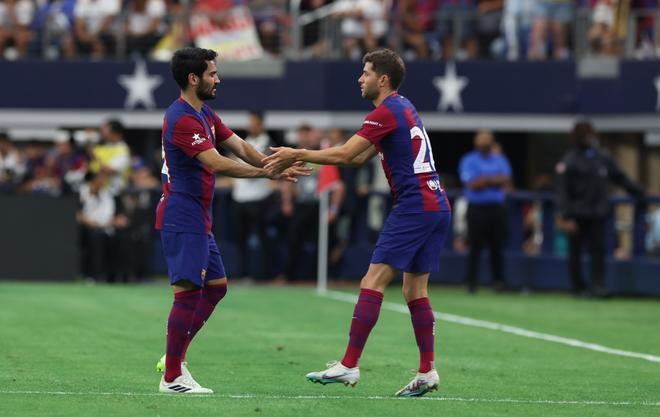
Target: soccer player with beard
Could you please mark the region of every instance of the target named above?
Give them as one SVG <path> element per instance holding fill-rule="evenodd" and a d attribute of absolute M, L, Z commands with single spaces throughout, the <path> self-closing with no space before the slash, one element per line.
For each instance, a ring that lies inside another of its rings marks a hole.
<path fill-rule="evenodd" d="M 266 157 L 230 130 L 204 101 L 216 98 L 216 86 L 220 82 L 215 62 L 217 54 L 213 51 L 199 48 L 185 48 L 175 52 L 171 62 L 172 75 L 181 89 L 181 96 L 166 110 L 162 132 L 163 165 L 162 170 L 163 194 L 157 207 L 156 228 L 160 231 L 163 250 L 174 295 L 174 299 L 167 325 L 166 354 L 164 358 L 164 373 L 158 390 L 167 393 L 212 393 L 212 390 L 202 387 L 195 381 L 183 362 L 190 342 L 209 318 L 217 304 L 227 293 L 227 278 L 221 257 L 211 230 L 213 201 L 216 172 L 232 177 L 243 178 L 265 177 L 293 181 L 300 175 L 309 175 L 310 170 L 299 164 L 285 170 L 264 170 L 262 160 Z M 247 163 L 240 163 L 220 155 L 216 149 L 217 144 L 230 151 Z"/>
<path fill-rule="evenodd" d="M 384 225 L 375 248 L 368 271 L 361 281 L 359 297 L 352 317 L 348 345 L 342 360 L 331 364 L 326 370 L 307 374 L 307 380 L 324 384 L 337 383 L 354 386 L 360 378 L 358 362 L 368 337 L 378 318 L 385 288 L 399 272 L 403 271 L 403 294 L 408 304 L 420 356 L 420 365 L 417 374 L 411 382 L 397 392 L 397 396 L 419 396 L 438 388 L 439 379 L 434 362 L 434 316 L 428 297 L 427 289 L 430 272 L 439 270 L 440 252 L 450 224 L 451 210 L 435 169 L 430 142 L 417 111 L 410 101 L 396 92 L 405 76 L 405 67 L 401 58 L 391 50 L 381 49 L 366 54 L 363 59 L 364 67 L 358 81 L 364 98 L 371 101 L 376 108 L 365 119 L 361 129 L 342 146 L 319 150 L 272 148 L 275 153 L 265 159 L 266 169 L 276 171 L 303 161 L 319 164 L 348 165 L 362 165 L 378 153 L 389 182 L 394 201 L 393 208 Z"/>

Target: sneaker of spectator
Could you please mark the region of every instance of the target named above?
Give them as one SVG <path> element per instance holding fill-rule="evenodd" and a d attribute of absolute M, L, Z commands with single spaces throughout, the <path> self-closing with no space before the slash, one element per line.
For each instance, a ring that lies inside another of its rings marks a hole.
<path fill-rule="evenodd" d="M 126 45 L 126 52 L 129 54 L 137 53 L 143 56 L 147 56 L 160 39 L 165 34 L 165 27 L 164 20 L 167 10 L 166 3 L 162 0 L 131 0 L 127 6 L 127 15 L 123 25 L 123 33 L 125 37 Z"/>
<path fill-rule="evenodd" d="M 343 55 L 353 60 L 360 60 L 364 53 L 375 49 L 380 46 L 384 45 L 386 35 L 388 28 L 387 14 L 390 6 L 389 1 L 371 0 L 340 0 L 336 5 L 334 17 L 341 19 L 341 31 Z"/>
<path fill-rule="evenodd" d="M 75 21 L 73 31 L 64 37 L 63 50 L 65 57 L 71 59 L 76 57 L 79 53 L 90 56 L 94 59 L 101 59 L 114 50 L 115 43 L 114 23 L 121 9 L 121 0 L 77 0 L 74 10 Z"/>
<path fill-rule="evenodd" d="M 547 56 L 547 36 L 548 32 L 552 32 L 552 57 L 555 59 L 568 59 L 570 54 L 567 43 L 569 25 L 573 20 L 575 12 L 575 7 L 574 0 L 538 0 L 536 7 L 529 53 L 528 57 L 533 60 L 544 60 Z"/>
<path fill-rule="evenodd" d="M 34 17 L 34 3 L 30 0 L 0 0 L 0 59 L 4 57 L 8 59 L 12 59 L 23 58 L 27 55 L 29 42 L 34 36 L 30 26 Z M 10 44 L 13 48 L 7 48 Z"/>

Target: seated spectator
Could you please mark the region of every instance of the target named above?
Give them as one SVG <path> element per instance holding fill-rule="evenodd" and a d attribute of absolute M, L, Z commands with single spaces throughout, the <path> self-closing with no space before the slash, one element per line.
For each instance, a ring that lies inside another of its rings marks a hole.
<path fill-rule="evenodd" d="M 114 22 L 121 9 L 121 4 L 120 0 L 77 0 L 74 10 L 75 21 L 73 31 L 64 38 L 63 47 L 65 57 L 70 59 L 75 57 L 79 53 L 90 56 L 95 59 L 99 59 L 105 57 L 108 53 L 113 51 L 115 44 L 115 37 L 112 31 Z"/>
<path fill-rule="evenodd" d="M 502 22 L 502 30 L 504 37 L 506 58 L 511 61 L 518 60 L 521 56 L 526 58 L 526 52 L 529 48 L 529 39 L 533 24 L 535 0 L 505 0 Z"/>
<path fill-rule="evenodd" d="M 26 171 L 26 167 L 22 157 L 17 149 L 11 141 L 7 133 L 0 132 L 0 192 L 6 192 L 10 193 L 14 191 L 16 186 L 21 180 Z"/>
<path fill-rule="evenodd" d="M 126 37 L 126 51 L 129 55 L 135 52 L 143 56 L 147 56 L 152 49 L 163 35 L 165 30 L 164 21 L 167 9 L 163 0 L 133 0 L 128 3 L 128 13 L 124 25 L 124 33 Z"/>
<path fill-rule="evenodd" d="M 479 53 L 479 45 L 477 37 L 477 27 L 476 23 L 477 6 L 474 0 L 443 0 L 436 16 L 436 31 L 438 39 L 441 43 L 441 50 L 442 58 L 446 60 L 451 60 L 459 58 L 464 58 L 474 59 L 478 57 Z"/>
<path fill-rule="evenodd" d="M 552 34 L 552 57 L 555 59 L 569 59 L 569 52 L 567 43 L 568 33 L 568 28 L 575 14 L 575 7 L 574 0 L 538 0 L 535 12 L 535 17 L 532 30 L 532 35 L 528 57 L 533 60 L 542 60 L 546 59 L 547 53 L 547 34 L 549 30 Z"/>
<path fill-rule="evenodd" d="M 27 55 L 28 45 L 33 35 L 33 33 L 30 27 L 34 16 L 34 5 L 32 1 L 28 0 L 0 0 L 0 60 L 3 56 L 9 59 L 23 58 Z M 12 45 L 14 49 L 5 49 L 7 45 Z"/>
<path fill-rule="evenodd" d="M 410 59 L 414 58 L 427 59 L 431 57 L 431 47 L 430 42 L 436 37 L 434 33 L 436 11 L 438 10 L 438 0 L 399 0 L 394 6 L 393 16 L 397 16 L 398 22 L 397 30 L 399 31 L 401 44 L 405 58 Z"/>
<path fill-rule="evenodd" d="M 592 52 L 596 54 L 613 55 L 617 54 L 616 39 L 614 28 L 615 19 L 614 14 L 614 6 L 615 0 L 599 0 L 594 7 L 592 15 L 592 26 L 588 35 L 589 44 Z"/>
<path fill-rule="evenodd" d="M 286 10 L 286 0 L 251 0 L 249 4 L 263 49 L 273 55 L 279 55 L 282 51 L 282 47 L 289 43 L 287 37 L 287 30 L 290 25 L 289 17 Z"/>
<path fill-rule="evenodd" d="M 48 59 L 54 59 L 58 58 L 61 52 L 64 37 L 71 31 L 74 25 L 74 11 L 76 0 L 46 0 L 38 3 L 39 5 L 36 11 L 32 26 L 35 32 L 35 35 L 31 43 L 30 50 Z"/>
<path fill-rule="evenodd" d="M 342 18 L 341 25 L 342 47 L 344 56 L 348 57 L 354 60 L 360 60 L 364 53 L 375 49 L 380 46 L 384 45 L 385 37 L 388 27 L 387 16 L 387 12 L 389 8 L 389 1 L 369 0 L 341 0 L 336 6 L 335 17 Z"/>
<path fill-rule="evenodd" d="M 478 0 L 476 25 L 477 26 L 478 52 L 479 56 L 486 56 L 491 55 L 493 43 L 499 36 L 503 12 L 504 0 Z"/>
<path fill-rule="evenodd" d="M 323 56 L 329 47 L 329 41 L 323 36 L 322 29 L 323 28 L 321 20 L 315 20 L 312 22 L 302 27 L 302 46 L 305 50 L 305 55 L 308 55 L 312 57 L 319 57 Z M 321 8 L 333 0 L 301 0 L 301 12 L 304 13 L 311 12 Z"/>

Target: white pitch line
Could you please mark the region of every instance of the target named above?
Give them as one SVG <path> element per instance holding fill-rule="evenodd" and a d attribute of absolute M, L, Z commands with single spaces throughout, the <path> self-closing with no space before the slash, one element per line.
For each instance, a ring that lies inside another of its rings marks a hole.
<path fill-rule="evenodd" d="M 262 400 L 266 399 L 275 400 L 364 400 L 423 401 L 465 402 L 476 403 L 500 403 L 523 404 L 554 405 L 606 406 L 641 406 L 660 407 L 660 402 L 644 401 L 635 402 L 631 401 L 573 400 L 565 400 L 497 398 L 437 397 L 433 396 L 410 398 L 406 398 L 391 396 L 351 396 L 303 395 L 293 395 L 295 396 L 260 394 L 188 394 L 182 395 L 159 393 L 106 392 L 28 391 L 0 391 L 0 395 L 41 395 L 64 396 L 105 396 L 138 397 L 200 398 L 219 399 L 257 399 Z"/>
<path fill-rule="evenodd" d="M 660 363 L 660 356 L 611 348 L 597 344 L 559 336 L 527 330 L 522 328 L 494 322 L 487 321 L 451 314 L 437 312 L 433 311 L 436 319 L 448 322 L 456 323 L 468 326 L 488 329 L 530 338 L 542 340 L 613 355 L 640 359 L 656 363 Z M 355 303 L 357 302 L 358 297 L 354 295 L 335 291 L 327 291 L 319 295 L 324 297 L 340 301 Z M 407 306 L 400 304 L 388 302 L 383 302 L 382 308 L 392 311 L 409 314 L 409 310 Z"/>

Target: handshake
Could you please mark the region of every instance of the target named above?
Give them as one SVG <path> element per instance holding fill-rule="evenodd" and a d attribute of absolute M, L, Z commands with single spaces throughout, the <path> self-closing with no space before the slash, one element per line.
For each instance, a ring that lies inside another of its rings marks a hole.
<path fill-rule="evenodd" d="M 264 165 L 263 168 L 270 179 L 279 179 L 292 182 L 297 182 L 297 178 L 301 176 L 307 176 L 311 175 L 312 170 L 301 161 L 297 161 L 297 156 L 298 150 L 287 147 L 271 147 L 272 154 L 261 161 Z"/>

